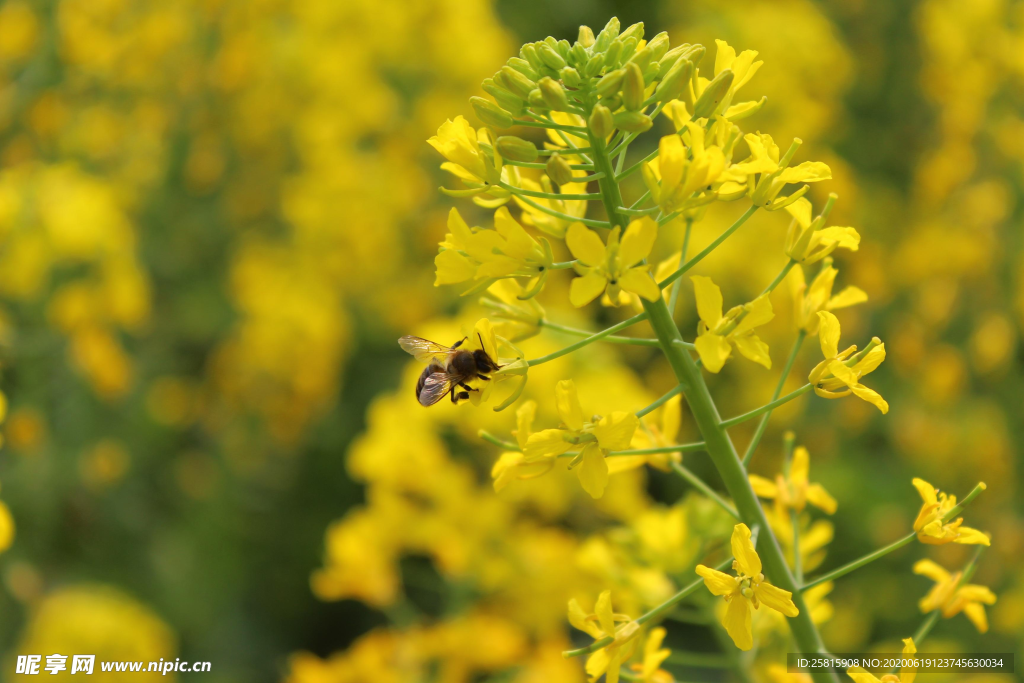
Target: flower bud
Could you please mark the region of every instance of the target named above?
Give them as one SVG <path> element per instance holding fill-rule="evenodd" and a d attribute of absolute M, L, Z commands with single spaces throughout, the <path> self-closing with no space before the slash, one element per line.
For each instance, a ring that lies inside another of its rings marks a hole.
<path fill-rule="evenodd" d="M 578 71 L 572 67 L 568 66 L 560 70 L 559 75 L 565 86 L 572 88 L 578 88 L 582 82 Z"/>
<path fill-rule="evenodd" d="M 549 108 L 558 111 L 569 111 L 569 103 L 565 91 L 560 83 L 548 77 L 544 77 L 538 83 L 543 100 Z"/>
<path fill-rule="evenodd" d="M 586 49 L 581 44 L 577 43 L 570 49 L 570 62 L 576 66 L 581 68 L 586 65 L 590 56 Z"/>
<path fill-rule="evenodd" d="M 594 107 L 588 122 L 589 127 L 592 133 L 597 137 L 603 139 L 612 133 L 614 129 L 614 124 L 611 112 L 608 107 L 599 104 Z"/>
<path fill-rule="evenodd" d="M 659 60 L 659 69 L 658 78 L 663 78 L 667 73 L 679 60 L 681 56 L 690 46 L 689 44 L 684 44 L 667 51 Z"/>
<path fill-rule="evenodd" d="M 560 186 L 571 183 L 573 180 L 572 170 L 568 162 L 557 153 L 553 153 L 546 165 L 546 171 L 548 175 L 555 184 Z"/>
<path fill-rule="evenodd" d="M 484 124 L 503 129 L 508 128 L 513 125 L 513 119 L 510 114 L 489 100 L 479 97 L 471 97 L 470 102 L 477 116 Z"/>
<path fill-rule="evenodd" d="M 629 62 L 624 69 L 625 75 L 622 89 L 623 103 L 626 108 L 631 111 L 636 111 L 642 108 L 644 100 L 644 79 L 641 69 L 636 62 Z"/>
<path fill-rule="evenodd" d="M 606 107 L 611 111 L 616 111 L 622 107 L 622 98 L 620 94 L 617 93 L 600 99 L 599 104 Z"/>
<path fill-rule="evenodd" d="M 647 46 L 639 50 L 631 57 L 629 61 L 638 65 L 642 73 L 652 62 L 653 58 L 653 53 L 649 47 Z"/>
<path fill-rule="evenodd" d="M 708 118 L 712 116 L 727 94 L 734 80 L 734 75 L 731 69 L 724 69 L 707 85 L 694 106 L 694 118 Z"/>
<path fill-rule="evenodd" d="M 596 88 L 597 94 L 601 97 L 606 97 L 618 92 L 622 86 L 626 76 L 626 69 L 618 69 L 604 75 L 598 82 Z"/>
<path fill-rule="evenodd" d="M 546 42 L 540 42 L 537 47 L 537 51 L 538 55 L 545 65 L 554 70 L 559 70 L 567 65 L 565 59 L 560 55 L 556 49 Z"/>
<path fill-rule="evenodd" d="M 687 85 L 691 78 L 693 70 L 693 64 L 688 60 L 679 60 L 664 76 L 655 91 L 655 100 L 659 102 L 667 102 L 671 100 L 676 99 Z"/>
<path fill-rule="evenodd" d="M 507 65 L 524 75 L 531 80 L 535 81 L 539 79 L 540 75 L 530 64 L 527 60 L 516 57 L 508 59 Z"/>
<path fill-rule="evenodd" d="M 599 34 L 595 42 L 594 47 L 594 52 L 601 52 L 607 50 L 613 41 L 618 37 L 620 29 L 620 23 L 617 17 L 613 16 Z"/>
<path fill-rule="evenodd" d="M 530 43 L 523 45 L 520 51 L 521 57 L 528 61 L 535 71 L 539 72 L 542 71 L 545 66 L 543 62 L 538 55 L 536 47 L 534 43 Z"/>
<path fill-rule="evenodd" d="M 651 49 L 654 61 L 659 61 L 666 53 L 669 50 L 670 44 L 669 38 L 667 32 L 662 32 L 658 34 L 648 42 L 647 47 Z"/>
<path fill-rule="evenodd" d="M 506 89 L 497 84 L 493 79 L 485 79 L 482 84 L 483 90 L 494 97 L 499 107 L 500 107 L 514 116 L 522 115 L 523 111 L 523 105 L 522 100 Z"/>
<path fill-rule="evenodd" d="M 534 162 L 538 157 L 538 151 L 535 145 L 531 142 L 515 136 L 501 136 L 497 138 L 496 147 L 500 155 L 504 158 L 515 161 L 526 162 Z"/>
<path fill-rule="evenodd" d="M 599 74 L 605 62 L 605 54 L 599 53 L 590 57 L 583 69 L 583 73 L 588 79 L 594 77 Z"/>
<path fill-rule="evenodd" d="M 628 39 L 632 38 L 638 41 L 643 38 L 644 32 L 644 26 L 643 22 L 637 22 L 629 27 L 621 33 L 619 37 L 624 41 Z"/>
<path fill-rule="evenodd" d="M 554 46 L 556 50 L 564 59 L 568 60 L 571 50 L 571 45 L 567 40 L 563 39 L 556 42 L 555 46 Z"/>
<path fill-rule="evenodd" d="M 595 44 L 595 37 L 590 27 L 584 25 L 580 25 L 577 42 L 584 47 L 588 48 Z"/>
<path fill-rule="evenodd" d="M 622 53 L 623 44 L 621 40 L 615 39 L 605 52 L 605 64 L 609 69 L 613 69 L 618 65 L 620 56 Z"/>
<path fill-rule="evenodd" d="M 531 91 L 535 88 L 534 82 L 529 79 L 524 75 L 512 68 L 506 65 L 494 76 L 497 83 L 507 89 L 522 100 L 527 100 Z"/>
<path fill-rule="evenodd" d="M 624 131 L 640 133 L 648 130 L 652 127 L 653 123 L 652 119 L 648 116 L 637 111 L 625 111 L 614 115 L 613 122 L 615 127 Z"/>
<path fill-rule="evenodd" d="M 550 109 L 539 87 L 532 91 L 531 92 L 528 99 L 529 106 L 538 109 Z"/>
<path fill-rule="evenodd" d="M 619 57 L 619 63 L 623 64 L 631 58 L 637 48 L 638 42 L 636 38 L 627 38 L 622 40 L 622 48 Z"/>

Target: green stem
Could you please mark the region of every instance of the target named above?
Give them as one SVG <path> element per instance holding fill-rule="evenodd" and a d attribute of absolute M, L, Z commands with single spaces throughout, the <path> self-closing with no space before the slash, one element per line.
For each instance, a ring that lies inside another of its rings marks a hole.
<path fill-rule="evenodd" d="M 514 124 L 531 127 L 544 128 L 560 131 L 570 132 L 575 134 L 584 135 L 587 133 L 587 129 L 583 127 L 558 124 L 546 121 L 545 122 L 516 119 Z M 584 151 L 584 147 L 573 151 Z"/>
<path fill-rule="evenodd" d="M 882 548 L 849 563 L 835 570 L 802 585 L 799 590 L 804 591 L 828 581 L 832 581 L 852 572 L 912 542 L 916 536 L 916 532 L 912 532 L 906 536 Z"/>
<path fill-rule="evenodd" d="M 520 446 L 516 443 L 505 441 L 489 433 L 488 431 L 482 429 L 478 431 L 478 437 L 492 444 L 500 447 L 506 450 L 515 451 L 520 451 Z"/>
<path fill-rule="evenodd" d="M 548 164 L 539 162 L 524 162 L 507 159 L 503 159 L 503 164 L 518 167 L 536 169 L 546 169 Z M 569 164 L 570 169 L 575 170 L 593 170 L 593 164 Z M 573 182 L 582 182 L 587 179 L 596 180 L 599 178 L 587 177 L 589 178 L 580 177 L 574 178 Z"/>
<path fill-rule="evenodd" d="M 691 259 L 660 283 L 659 286 L 663 288 L 679 278 L 709 254 L 737 230 L 757 211 L 758 207 L 753 205 L 744 212 L 737 220 L 707 247 Z M 607 179 L 600 181 L 602 189 L 607 184 Z M 596 158 L 594 163 L 597 164 Z"/>
<path fill-rule="evenodd" d="M 602 195 L 599 193 L 575 194 L 548 193 L 518 188 L 499 180 L 498 186 L 518 196 L 525 196 L 544 199 L 561 200 L 583 200 L 587 201 L 601 199 Z M 595 175 L 601 175 L 600 173 Z"/>
<path fill-rule="evenodd" d="M 796 261 L 790 259 L 773 281 L 768 285 L 762 294 L 763 296 L 771 293 L 786 276 L 796 263 Z"/>
<path fill-rule="evenodd" d="M 687 218 L 685 225 L 685 231 L 679 259 L 679 267 L 682 267 L 685 262 L 692 229 L 693 219 Z M 681 290 L 682 280 L 678 279 L 673 285 L 670 295 L 669 309 L 674 318 L 676 314 L 679 295 Z"/>
<path fill-rule="evenodd" d="M 809 383 L 796 390 L 759 408 L 724 421 L 720 423 L 723 428 L 728 428 L 736 425 L 770 411 L 812 390 L 813 385 Z"/>
<path fill-rule="evenodd" d="M 557 211 L 544 206 L 524 196 L 517 196 L 518 200 L 542 212 L 565 221 L 572 222 L 578 221 L 588 226 L 609 229 L 611 226 L 609 222 L 575 216 Z"/>
<path fill-rule="evenodd" d="M 631 326 L 646 319 L 648 313 L 644 312 L 636 315 L 628 319 L 583 339 L 578 342 L 553 353 L 537 358 L 528 361 L 528 366 L 531 367 L 551 361 L 568 354 L 592 343 L 603 339 L 621 330 Z"/>
<path fill-rule="evenodd" d="M 710 487 L 710 486 L 682 464 L 673 462 L 671 466 L 675 472 L 713 501 L 734 518 L 739 520 L 739 515 L 735 508 Z"/>
<path fill-rule="evenodd" d="M 661 397 L 646 407 L 636 412 L 636 416 L 641 418 L 652 412 L 675 396 L 683 391 L 682 385 L 677 385 Z"/>
<path fill-rule="evenodd" d="M 801 328 L 795 341 L 776 387 L 770 401 L 778 399 L 795 362 L 806 335 L 806 331 Z M 770 410 L 764 414 L 753 435 L 742 460 L 744 467 L 748 467 L 751 460 L 766 430 L 772 411 Z"/>
<path fill-rule="evenodd" d="M 687 387 L 685 393 L 691 413 L 705 441 L 706 448 L 734 502 L 740 518 L 752 529 L 755 525 L 763 530 L 760 553 L 765 572 L 776 586 L 791 593 L 799 614 L 788 621 L 800 651 L 814 654 L 827 652 L 776 539 L 773 534 L 762 506 L 754 492 L 734 446 L 723 424 L 700 370 L 687 350 L 676 345 L 681 336 L 663 296 L 654 301 L 641 300 L 645 310 L 679 383 Z M 590 145 L 595 150 L 593 158 L 596 170 L 605 172 L 606 177 L 599 182 L 609 220 L 625 229 L 625 221 L 618 209 L 623 206 L 620 191 L 610 172 L 610 163 L 603 146 L 604 141 L 590 134 Z M 737 229 L 757 210 L 752 205 L 724 234 L 660 285 L 665 286 L 678 278 Z M 830 683 L 838 680 L 833 672 L 810 672 L 815 683 Z"/>
<path fill-rule="evenodd" d="M 651 347 L 655 347 L 660 346 L 659 342 L 655 339 L 636 338 L 623 336 L 610 335 L 603 338 L 601 341 L 612 343 Z M 593 336 L 593 332 L 570 327 L 543 320 L 538 324 L 542 327 L 572 335 L 586 337 Z"/>

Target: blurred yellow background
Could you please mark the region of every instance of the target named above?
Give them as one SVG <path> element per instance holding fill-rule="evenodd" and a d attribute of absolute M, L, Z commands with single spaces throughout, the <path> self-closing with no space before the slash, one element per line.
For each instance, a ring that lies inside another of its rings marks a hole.
<path fill-rule="evenodd" d="M 564 603 L 613 586 L 623 611 L 636 613 L 665 598 L 699 553 L 702 535 L 723 533 L 729 522 L 671 478 L 642 469 L 615 477 L 604 500 L 593 502 L 562 476 L 494 493 L 488 473 L 498 453 L 475 436 L 481 425 L 506 434 L 515 416 L 446 405 L 425 412 L 412 399 L 417 368 L 394 342 L 410 332 L 449 342 L 478 315 L 460 309 L 456 288 L 433 288 L 433 260 L 451 202 L 435 189 L 447 180 L 426 141 L 446 118 L 474 117 L 467 99 L 525 40 L 573 38 L 580 23 L 600 28 L 611 15 L 687 42 L 758 50 L 765 64 L 750 87 L 769 102 L 744 128 L 805 140 L 801 155 L 829 163 L 840 199 L 831 221 L 856 226 L 865 239 L 856 257 L 836 259 L 842 278 L 865 289 L 871 300 L 844 316 L 844 337 L 882 336 L 890 352 L 873 383 L 893 407 L 884 418 L 863 402 L 801 400 L 779 411 L 764 440 L 768 454 L 755 471 L 774 473 L 784 428 L 794 428 L 813 456 L 813 474 L 839 501 L 825 567 L 838 566 L 906 533 L 920 504 L 909 480 L 917 475 L 962 495 L 981 478 L 990 488 L 971 508 L 970 523 L 994 535 L 974 580 L 999 594 L 983 637 L 961 616 L 935 627 L 932 648 L 1021 653 L 1024 628 L 1024 531 L 1020 498 L 1024 397 L 1024 360 L 1019 343 L 1024 317 L 1024 2 L 1005 0 L 498 1 L 432 0 L 8 0 L 0 3 L 0 388 L 4 393 L 0 493 L 13 522 L 0 513 L 0 671 L 13 678 L 15 654 L 94 651 L 98 658 L 211 660 L 212 673 L 177 676 L 218 682 L 477 681 L 582 681 L 581 667 L 558 653 L 570 644 Z M 822 633 L 833 652 L 856 651 L 907 636 L 922 619 L 916 604 L 931 584 L 908 569 L 922 553 L 914 545 L 837 584 Z M 636 409 L 670 388 L 664 370 L 642 350 L 592 346 L 579 356 L 531 370 L 530 394 L 547 396 L 557 379 L 599 383 L 621 403 L 584 409 Z M 738 295 L 754 296 L 782 265 L 783 216 L 761 216 L 710 260 L 705 271 Z M 711 384 L 729 413 L 757 407 L 778 376 L 737 362 Z M 558 305 L 569 279 L 554 279 L 542 300 L 554 320 L 594 329 L 602 322 Z M 716 654 L 719 645 L 697 626 L 679 626 L 673 648 Z M 683 680 L 725 680 L 721 671 L 668 660 Z M 777 358 L 788 345 L 788 319 L 784 313 L 764 335 Z M 694 240 L 706 244 L 732 217 L 728 205 L 700 226 Z M 968 550 L 945 545 L 930 556 L 950 568 L 964 564 Z M 561 347 L 566 339 L 544 335 L 527 344 L 531 356 Z M 714 482 L 711 462 L 697 453 L 687 465 Z M 797 362 L 798 378 L 816 362 L 810 353 Z"/>

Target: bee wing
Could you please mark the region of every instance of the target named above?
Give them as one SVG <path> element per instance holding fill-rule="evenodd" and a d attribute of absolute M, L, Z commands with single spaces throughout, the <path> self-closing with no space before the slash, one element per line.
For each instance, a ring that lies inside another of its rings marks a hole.
<path fill-rule="evenodd" d="M 418 399 L 421 405 L 428 407 L 436 403 L 450 391 L 453 384 L 457 378 L 454 376 L 444 372 L 435 372 L 426 378 L 423 388 L 419 394 Z"/>
<path fill-rule="evenodd" d="M 437 360 L 443 363 L 451 353 L 453 349 L 449 347 L 415 336 L 408 335 L 400 338 L 398 342 L 402 349 L 413 356 L 418 360 L 428 363 L 433 360 Z"/>

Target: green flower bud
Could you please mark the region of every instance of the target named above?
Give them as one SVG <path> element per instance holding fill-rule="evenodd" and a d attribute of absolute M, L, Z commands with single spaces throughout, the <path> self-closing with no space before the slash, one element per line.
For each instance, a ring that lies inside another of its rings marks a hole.
<path fill-rule="evenodd" d="M 683 53 L 681 57 L 689 60 L 696 66 L 700 64 L 706 53 L 706 47 L 696 44 L 691 46 Z"/>
<path fill-rule="evenodd" d="M 666 102 L 677 98 L 682 92 L 687 85 L 692 76 L 693 68 L 693 64 L 688 60 L 679 60 L 668 72 L 662 79 L 655 91 L 655 100 L 659 102 Z"/>
<path fill-rule="evenodd" d="M 663 78 L 672 67 L 677 63 L 684 52 L 690 48 L 690 44 L 684 44 L 667 51 L 659 60 L 659 66 L 658 79 Z"/>
<path fill-rule="evenodd" d="M 643 49 L 639 50 L 631 57 L 629 61 L 638 65 L 642 72 L 650 65 L 653 59 L 653 52 L 647 45 Z"/>
<path fill-rule="evenodd" d="M 539 87 L 530 92 L 528 99 L 529 106 L 537 109 L 546 110 L 550 108 L 544 98 L 540 88 Z"/>
<path fill-rule="evenodd" d="M 535 145 L 531 142 L 515 136 L 499 136 L 496 141 L 496 147 L 502 158 L 506 158 L 514 161 L 527 162 L 534 162 L 538 157 L 538 151 Z"/>
<path fill-rule="evenodd" d="M 533 68 L 527 60 L 515 57 L 508 60 L 507 65 L 511 67 L 531 80 L 536 81 L 542 76 Z"/>
<path fill-rule="evenodd" d="M 590 56 L 586 49 L 581 44 L 577 43 L 570 49 L 569 61 L 578 68 L 584 67 L 588 61 Z"/>
<path fill-rule="evenodd" d="M 582 81 L 577 70 L 568 66 L 560 70 L 559 75 L 562 81 L 567 87 L 574 88 L 580 87 Z"/>
<path fill-rule="evenodd" d="M 636 111 L 642 108 L 644 100 L 644 79 L 641 69 L 636 62 L 629 62 L 625 68 L 625 77 L 622 89 L 623 104 L 629 111 Z"/>
<path fill-rule="evenodd" d="M 577 42 L 585 48 L 591 47 L 595 42 L 595 37 L 590 27 L 584 25 L 580 25 Z"/>
<path fill-rule="evenodd" d="M 624 41 L 630 38 L 633 38 L 638 41 L 643 38 L 644 32 L 644 26 L 643 22 L 637 22 L 629 27 L 618 36 Z"/>
<path fill-rule="evenodd" d="M 555 184 L 560 186 L 571 183 L 573 180 L 572 170 L 568 162 L 557 153 L 553 153 L 546 165 L 546 171 L 548 175 Z"/>
<path fill-rule="evenodd" d="M 562 40 L 557 41 L 555 47 L 557 51 L 564 59 L 568 60 L 571 51 L 571 47 L 570 43 L 566 40 L 562 39 Z"/>
<path fill-rule="evenodd" d="M 694 105 L 694 118 L 708 118 L 714 114 L 728 92 L 734 80 L 734 75 L 731 69 L 725 69 L 709 83 Z"/>
<path fill-rule="evenodd" d="M 614 124 L 611 112 L 608 107 L 599 104 L 594 107 L 588 122 L 589 128 L 596 137 L 603 139 L 612 133 L 614 129 Z"/>
<path fill-rule="evenodd" d="M 623 64 L 629 61 L 636 49 L 638 42 L 636 38 L 627 38 L 622 41 L 622 48 L 618 58 L 618 63 Z"/>
<path fill-rule="evenodd" d="M 616 111 L 622 107 L 622 98 L 620 94 L 616 93 L 599 100 L 599 104 L 605 106 L 612 112 Z"/>
<path fill-rule="evenodd" d="M 523 100 L 528 100 L 531 91 L 536 87 L 534 82 L 521 73 L 517 71 L 509 66 L 504 66 L 495 76 L 496 82 L 504 87 Z M 497 80 L 500 74 L 501 80 Z"/>
<path fill-rule="evenodd" d="M 489 100 L 479 97 L 471 97 L 470 102 L 478 118 L 486 125 L 504 129 L 513 126 L 513 119 L 510 114 Z"/>
<path fill-rule="evenodd" d="M 596 91 L 600 97 L 605 97 L 617 93 L 621 88 L 626 76 L 626 69 L 619 69 L 606 74 L 601 78 L 596 87 Z"/>
<path fill-rule="evenodd" d="M 598 35 L 594 45 L 594 52 L 602 52 L 607 50 L 614 40 L 618 37 L 620 30 L 620 23 L 617 17 L 612 17 Z"/>
<path fill-rule="evenodd" d="M 484 79 L 482 86 L 483 90 L 494 97 L 497 103 L 500 107 L 514 116 L 518 116 L 522 114 L 523 110 L 523 105 L 522 100 L 506 89 L 497 84 L 493 79 Z"/>
<path fill-rule="evenodd" d="M 615 127 L 624 131 L 639 133 L 647 131 L 652 127 L 653 123 L 652 119 L 648 116 L 637 111 L 625 111 L 614 115 L 613 122 Z"/>
<path fill-rule="evenodd" d="M 600 53 L 592 55 L 582 70 L 587 79 L 597 76 L 600 72 L 605 62 L 605 55 Z"/>
<path fill-rule="evenodd" d="M 543 62 L 540 58 L 537 52 L 536 45 L 532 43 L 530 43 L 523 45 L 520 51 L 521 57 L 528 61 L 535 71 L 540 72 L 545 66 Z"/>
<path fill-rule="evenodd" d="M 658 34 L 647 43 L 647 47 L 652 50 L 653 60 L 658 61 L 664 56 L 669 49 L 670 43 L 667 32 L 662 32 Z"/>
<path fill-rule="evenodd" d="M 545 65 L 552 69 L 559 70 L 567 65 L 565 59 L 552 46 L 545 42 L 538 43 L 537 50 L 538 55 Z"/>
<path fill-rule="evenodd" d="M 566 93 L 561 84 L 557 81 L 548 77 L 544 77 L 538 83 L 539 88 L 544 101 L 549 108 L 558 111 L 568 111 L 570 106 Z"/>
<path fill-rule="evenodd" d="M 605 52 L 605 68 L 612 69 L 616 68 L 619 62 L 619 58 L 622 52 L 623 45 L 622 41 L 616 39 Z"/>

